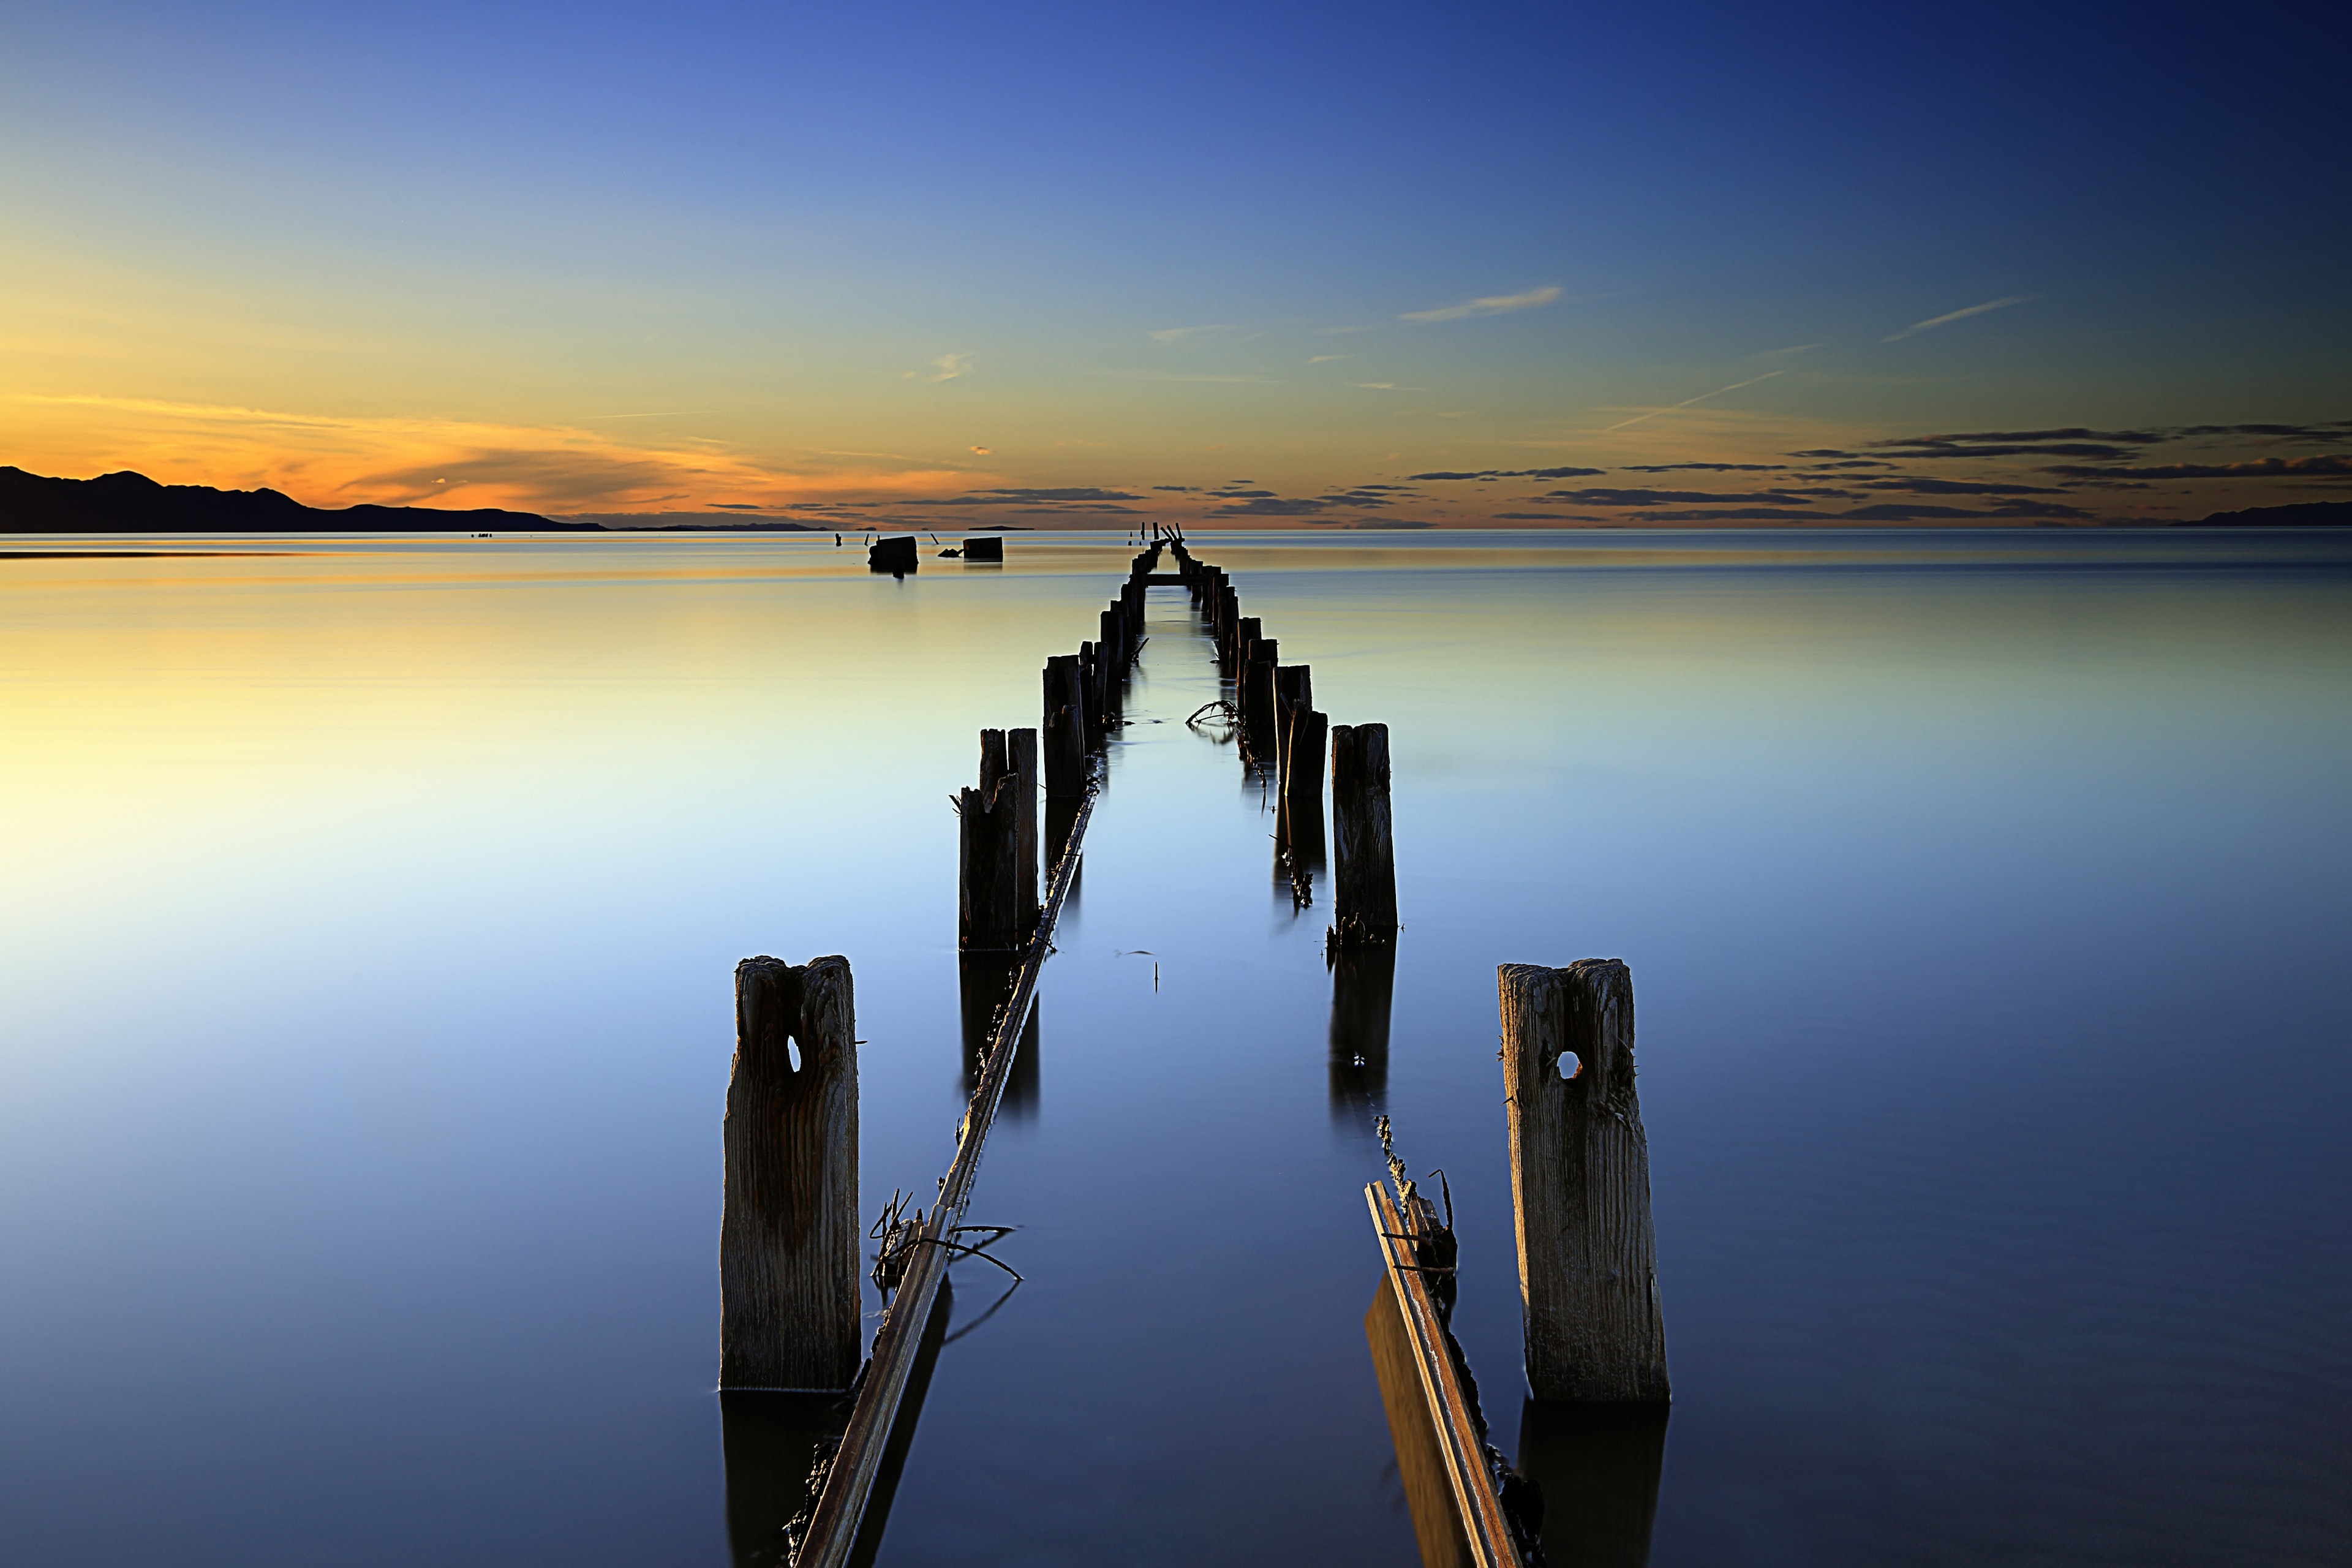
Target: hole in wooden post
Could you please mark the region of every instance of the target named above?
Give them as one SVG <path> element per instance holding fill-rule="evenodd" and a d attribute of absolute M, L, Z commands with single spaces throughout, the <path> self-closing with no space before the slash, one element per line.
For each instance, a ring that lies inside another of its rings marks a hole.
<path fill-rule="evenodd" d="M 1573 1050 L 1562 1050 L 1556 1064 L 1560 1078 L 1564 1080 L 1572 1080 L 1581 1074 L 1583 1067 L 1580 1058 Z"/>
<path fill-rule="evenodd" d="M 786 1058 L 789 1070 L 796 1074 L 802 1070 L 803 1063 L 798 1043 L 788 1037 L 786 1044 Z"/>

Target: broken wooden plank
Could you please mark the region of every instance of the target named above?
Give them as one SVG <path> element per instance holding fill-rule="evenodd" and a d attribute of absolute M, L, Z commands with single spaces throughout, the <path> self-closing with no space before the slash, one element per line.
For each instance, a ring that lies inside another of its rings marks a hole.
<path fill-rule="evenodd" d="M 1416 1363 L 1432 1415 L 1437 1447 L 1450 1479 L 1472 1563 L 1479 1568 L 1517 1568 L 1522 1560 L 1486 1461 L 1485 1447 L 1447 1342 L 1446 1330 L 1429 1287 L 1429 1264 L 1423 1263 L 1419 1245 L 1430 1228 L 1425 1216 L 1416 1214 L 1410 1221 L 1381 1183 L 1366 1187 L 1366 1197 L 1397 1300 L 1405 1335 Z"/>

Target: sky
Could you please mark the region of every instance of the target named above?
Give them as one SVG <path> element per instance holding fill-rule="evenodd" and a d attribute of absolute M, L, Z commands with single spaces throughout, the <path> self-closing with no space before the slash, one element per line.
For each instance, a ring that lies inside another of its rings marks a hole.
<path fill-rule="evenodd" d="M 2062 523 L 2164 519 L 2352 495 L 2345 58 L 2352 14 L 2308 5 L 1125 5 L 413 4 L 399 7 L 0 0 L 0 463 L 71 478 L 131 468 L 167 482 L 277 488 L 311 505 L 501 506 L 560 515 L 782 516 L 854 525 L 1578 526 L 1597 523 Z"/>

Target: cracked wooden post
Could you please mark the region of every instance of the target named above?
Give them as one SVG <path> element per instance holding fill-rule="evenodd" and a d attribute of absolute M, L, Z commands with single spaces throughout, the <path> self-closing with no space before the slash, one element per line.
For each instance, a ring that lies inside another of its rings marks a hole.
<path fill-rule="evenodd" d="M 1077 657 L 1055 656 L 1047 659 L 1044 674 L 1043 762 L 1045 792 L 1049 798 L 1073 798 L 1084 795 L 1086 741 L 1084 706 Z"/>
<path fill-rule="evenodd" d="M 1017 785 L 1011 784 L 1003 731 L 982 731 L 981 787 L 959 793 L 959 947 L 966 951 L 1007 951 L 1020 945 L 1017 863 Z"/>
<path fill-rule="evenodd" d="M 837 1390 L 850 1386 L 864 1358 L 858 1280 L 857 1097 L 853 987 L 848 962 L 838 956 L 820 957 L 799 968 L 764 955 L 745 960 L 736 969 L 737 1043 L 725 1112 L 719 1386 L 723 1389 Z"/>
<path fill-rule="evenodd" d="M 1391 836 L 1388 732 L 1384 723 L 1330 728 L 1335 922 L 1331 936 L 1339 942 L 1391 941 L 1398 925 Z"/>
<path fill-rule="evenodd" d="M 1527 1376 L 1537 1400 L 1663 1404 L 1670 1398 L 1652 1220 L 1646 1145 L 1635 1091 L 1633 1005 L 1630 972 L 1618 959 L 1587 959 L 1560 969 L 1522 964 L 1500 965 L 1498 982 L 1514 1190 L 1522 1286 Z"/>

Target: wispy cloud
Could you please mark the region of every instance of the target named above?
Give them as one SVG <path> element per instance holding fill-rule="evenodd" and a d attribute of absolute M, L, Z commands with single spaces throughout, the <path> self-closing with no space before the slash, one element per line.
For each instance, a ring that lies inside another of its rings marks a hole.
<path fill-rule="evenodd" d="M 1306 363 L 1313 364 L 1336 362 L 1354 357 L 1350 354 L 1325 354 L 1313 356 Z"/>
<path fill-rule="evenodd" d="M 665 441 L 625 442 L 583 427 L 422 418 L 327 416 L 260 408 L 108 396 L 19 395 L 10 402 L 69 410 L 104 409 L 110 416 L 103 444 L 88 444 L 77 466 L 137 468 L 166 482 L 210 484 L 240 489 L 266 484 L 310 504 L 334 508 L 357 502 L 508 507 L 541 511 L 625 509 L 713 495 L 765 497 L 761 508 L 798 505 L 838 496 L 919 494 L 970 486 L 974 476 L 929 466 L 818 463 L 792 468 Z"/>
<path fill-rule="evenodd" d="M 1445 321 L 1502 313 L 1548 305 L 1558 300 L 1563 291 L 1557 286 L 1546 286 L 1514 295 L 1484 297 L 1464 303 L 1421 311 L 1402 313 L 1399 320 L 1421 322 Z"/>
<path fill-rule="evenodd" d="M 1613 432 L 1644 421 L 1761 382 L 1783 374 L 1786 371 L 1775 370 L 1699 395 L 1668 406 L 1652 410 L 1604 428 L 1601 433 Z"/>
<path fill-rule="evenodd" d="M 970 374 L 975 355 L 969 353 L 950 353 L 938 357 L 928 363 L 930 368 L 925 371 L 908 371 L 901 374 L 905 378 L 917 380 L 929 384 L 937 384 L 959 378 Z"/>
<path fill-rule="evenodd" d="M 2011 296 L 1981 303 L 1921 321 L 1883 339 L 1882 342 L 1895 342 L 1927 331 L 1965 319 L 2011 307 L 2035 300 L 2039 296 Z"/>
<path fill-rule="evenodd" d="M 1153 342 L 1167 345 L 1205 341 L 1229 341 L 1257 335 L 1249 330 L 1234 324 L 1208 324 L 1162 329 L 1150 331 L 1145 334 Z"/>

